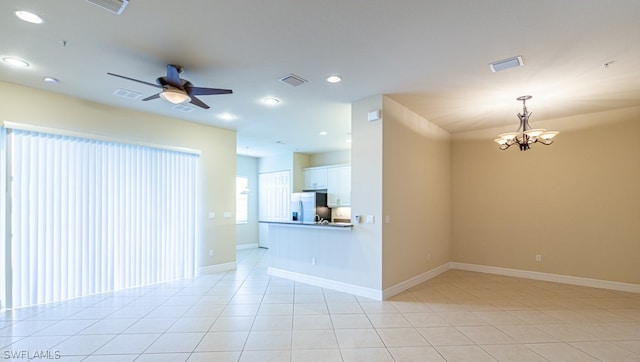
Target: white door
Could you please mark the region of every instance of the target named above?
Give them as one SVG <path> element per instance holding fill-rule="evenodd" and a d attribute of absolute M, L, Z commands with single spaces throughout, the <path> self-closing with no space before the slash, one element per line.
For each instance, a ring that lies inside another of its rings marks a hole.
<path fill-rule="evenodd" d="M 282 171 L 259 174 L 259 183 L 258 187 L 259 197 L 259 221 L 289 221 L 290 217 L 290 197 L 291 193 L 290 184 L 290 171 Z M 268 224 L 261 223 L 259 230 L 259 246 L 268 248 Z"/>

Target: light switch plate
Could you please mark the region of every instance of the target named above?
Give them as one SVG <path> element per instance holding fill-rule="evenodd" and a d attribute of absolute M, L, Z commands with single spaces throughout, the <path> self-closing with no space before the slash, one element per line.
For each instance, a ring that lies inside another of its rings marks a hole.
<path fill-rule="evenodd" d="M 208 218 L 210 219 L 214 219 L 215 217 L 215 212 L 209 212 Z"/>
<path fill-rule="evenodd" d="M 375 215 L 367 215 L 366 218 L 365 223 L 369 224 L 373 224 L 375 219 L 374 216 Z"/>

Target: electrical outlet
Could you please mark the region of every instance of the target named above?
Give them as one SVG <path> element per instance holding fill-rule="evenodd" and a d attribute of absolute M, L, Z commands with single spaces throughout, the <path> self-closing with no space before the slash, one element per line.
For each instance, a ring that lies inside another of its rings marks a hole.
<path fill-rule="evenodd" d="M 390 223 L 390 217 L 391 216 L 387 215 L 385 217 L 385 223 Z"/>
<path fill-rule="evenodd" d="M 538 255 L 535 256 L 536 263 L 537 262 L 541 262 L 542 260 L 542 256 L 538 254 Z"/>
<path fill-rule="evenodd" d="M 210 257 L 214 256 L 214 250 L 212 249 L 209 250 L 209 255 Z"/>

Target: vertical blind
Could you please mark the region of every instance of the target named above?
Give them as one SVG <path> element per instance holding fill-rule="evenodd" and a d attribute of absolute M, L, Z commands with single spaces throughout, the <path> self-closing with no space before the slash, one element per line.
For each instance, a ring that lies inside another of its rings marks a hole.
<path fill-rule="evenodd" d="M 7 135 L 10 200 L 7 206 L 10 221 L 11 305 L 15 307 L 51 302 L 86 295 L 188 277 L 194 275 L 197 232 L 196 215 L 198 155 L 156 148 L 13 129 Z"/>

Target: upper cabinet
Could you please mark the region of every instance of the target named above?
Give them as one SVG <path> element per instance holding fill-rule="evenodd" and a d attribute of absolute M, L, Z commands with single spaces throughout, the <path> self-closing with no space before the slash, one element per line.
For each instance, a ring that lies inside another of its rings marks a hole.
<path fill-rule="evenodd" d="M 304 176 L 304 190 L 327 190 L 327 201 L 328 207 L 350 207 L 351 179 L 351 166 L 347 164 L 345 165 L 338 165 L 306 168 L 303 170 Z"/>
<path fill-rule="evenodd" d="M 328 207 L 350 207 L 351 179 L 351 168 L 348 164 L 344 166 L 339 166 L 327 168 L 327 199 Z"/>
<path fill-rule="evenodd" d="M 303 170 L 304 178 L 304 190 L 311 190 L 328 189 L 327 181 L 328 181 L 327 167 L 314 167 L 312 168 L 307 168 Z"/>

